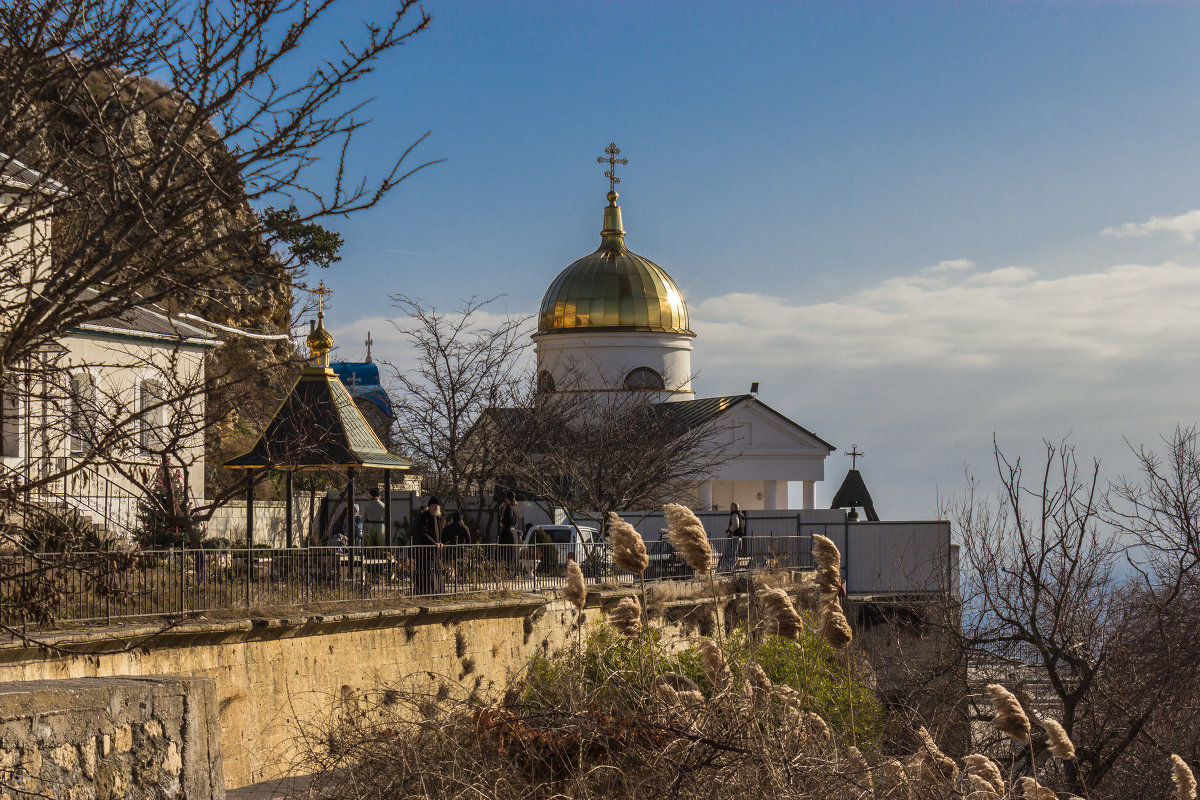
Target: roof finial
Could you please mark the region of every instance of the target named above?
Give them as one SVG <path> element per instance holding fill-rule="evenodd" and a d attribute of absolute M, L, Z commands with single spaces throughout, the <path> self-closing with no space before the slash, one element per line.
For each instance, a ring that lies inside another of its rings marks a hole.
<path fill-rule="evenodd" d="M 610 195 L 609 199 L 611 203 L 615 204 L 615 187 L 621 180 L 617 177 L 615 168 L 617 164 L 628 165 L 628 158 L 615 158 L 621 151 L 614 143 L 610 143 L 604 152 L 609 157 L 597 157 L 597 164 L 608 164 L 609 168 L 604 175 L 610 179 Z"/>
<path fill-rule="evenodd" d="M 329 354 L 334 346 L 333 338 L 324 327 L 323 321 L 324 315 L 323 307 L 325 295 L 332 293 L 325 285 L 322 279 L 316 292 L 318 296 L 318 316 L 316 328 L 309 335 L 306 340 L 310 351 L 310 356 L 315 367 L 329 367 Z"/>
<path fill-rule="evenodd" d="M 853 444 L 851 450 L 845 453 L 845 455 L 852 458 L 852 469 L 856 469 L 856 462 L 858 457 L 864 457 L 866 454 L 857 450 L 857 444 Z"/>
<path fill-rule="evenodd" d="M 372 363 L 372 358 L 371 349 L 373 342 L 370 330 L 369 332 L 368 330 L 367 335 L 365 342 L 366 348 L 366 354 L 365 361 L 368 363 Z"/>

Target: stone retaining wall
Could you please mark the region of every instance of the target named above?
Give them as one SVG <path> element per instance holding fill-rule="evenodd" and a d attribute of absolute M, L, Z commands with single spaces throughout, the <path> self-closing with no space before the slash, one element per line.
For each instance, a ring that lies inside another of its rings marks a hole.
<path fill-rule="evenodd" d="M 26 795 L 69 800 L 223 800 L 225 795 L 214 681 L 201 678 L 98 678 L 0 683 L 0 798 Z"/>

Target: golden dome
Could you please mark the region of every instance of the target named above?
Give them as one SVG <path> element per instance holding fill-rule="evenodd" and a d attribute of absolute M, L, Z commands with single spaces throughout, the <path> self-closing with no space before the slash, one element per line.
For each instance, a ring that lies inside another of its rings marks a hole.
<path fill-rule="evenodd" d="M 565 332 L 584 330 L 645 331 L 690 334 L 688 315 L 682 292 L 666 271 L 651 261 L 630 251 L 625 245 L 620 208 L 616 205 L 617 193 L 611 190 L 608 195 L 609 203 L 605 210 L 601 245 L 595 252 L 576 261 L 560 273 L 547 290 L 540 307 L 538 333 Z"/>

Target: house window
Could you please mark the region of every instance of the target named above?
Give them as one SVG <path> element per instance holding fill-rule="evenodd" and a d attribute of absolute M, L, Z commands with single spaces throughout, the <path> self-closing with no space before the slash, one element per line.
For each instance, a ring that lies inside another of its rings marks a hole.
<path fill-rule="evenodd" d="M 97 404 L 95 380 L 88 372 L 76 372 L 71 377 L 69 443 L 71 454 L 88 454 L 94 449 L 99 416 L 99 409 Z"/>
<path fill-rule="evenodd" d="M 664 381 L 661 375 L 653 369 L 648 367 L 638 367 L 627 374 L 624 380 L 624 388 L 631 390 L 643 390 L 662 391 L 665 387 Z"/>
<path fill-rule="evenodd" d="M 5 387 L 0 390 L 0 456 L 7 457 L 12 457 L 20 455 L 20 424 L 19 401 L 12 389 Z"/>
<path fill-rule="evenodd" d="M 170 437 L 167 425 L 167 408 L 165 404 L 166 394 L 163 386 L 159 381 L 145 380 L 141 382 L 140 393 L 141 445 L 146 451 L 161 451 L 166 445 Z"/>

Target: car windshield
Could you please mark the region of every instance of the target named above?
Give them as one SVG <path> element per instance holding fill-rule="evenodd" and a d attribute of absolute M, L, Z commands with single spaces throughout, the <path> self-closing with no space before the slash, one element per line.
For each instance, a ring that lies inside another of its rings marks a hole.
<path fill-rule="evenodd" d="M 570 544 L 572 539 L 572 532 L 569 530 L 552 530 L 547 532 L 551 541 L 555 544 Z"/>

